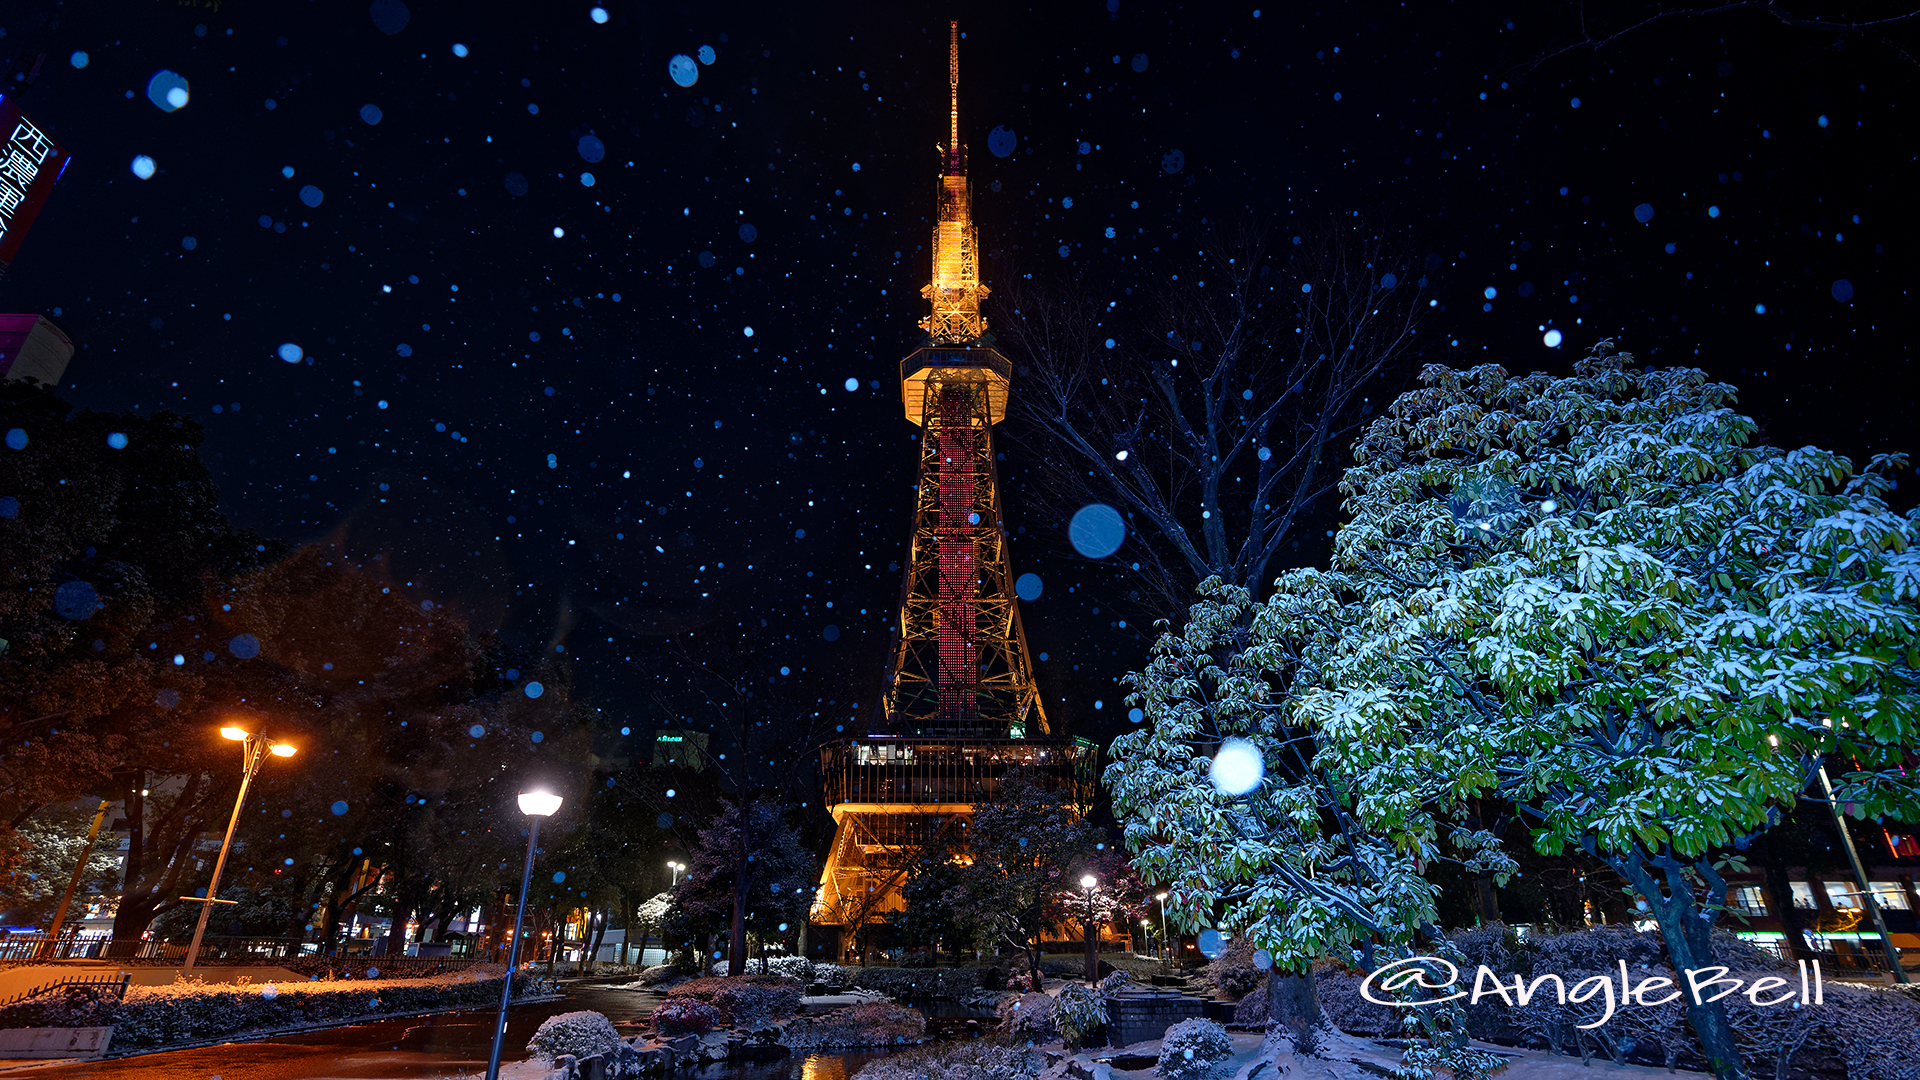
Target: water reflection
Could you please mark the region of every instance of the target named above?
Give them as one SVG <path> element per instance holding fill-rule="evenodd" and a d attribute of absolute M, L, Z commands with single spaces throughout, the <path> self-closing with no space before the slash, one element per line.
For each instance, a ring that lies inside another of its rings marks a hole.
<path fill-rule="evenodd" d="M 844 1058 L 838 1055 L 811 1054 L 801 1064 L 799 1072 L 799 1080 L 848 1080 L 850 1074 Z"/>
<path fill-rule="evenodd" d="M 894 1051 L 883 1049 L 832 1053 L 817 1053 L 764 1062 L 727 1062 L 702 1067 L 694 1072 L 695 1080 L 849 1080 L 868 1062 L 887 1056 Z"/>

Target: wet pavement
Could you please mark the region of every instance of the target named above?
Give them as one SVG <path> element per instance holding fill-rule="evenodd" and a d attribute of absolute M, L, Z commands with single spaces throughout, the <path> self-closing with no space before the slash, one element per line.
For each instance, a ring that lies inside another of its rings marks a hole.
<path fill-rule="evenodd" d="M 8 1067 L 0 1061 L 0 1079 L 13 1080 L 287 1080 L 427 1080 L 475 1075 L 486 1069 L 493 1009 L 388 1020 L 268 1039 L 91 1062 L 65 1062 Z M 510 1015 L 503 1061 L 525 1060 L 524 1048 L 541 1022 L 557 1013 L 587 1009 L 605 1013 L 625 1035 L 638 1032 L 661 997 L 651 993 L 611 989 L 589 983 L 566 987 L 564 1000 L 514 1007 Z M 675 1072 L 675 1077 L 701 1080 L 846 1080 L 859 1066 L 885 1052 L 801 1055 L 772 1062 L 722 1064 Z"/>

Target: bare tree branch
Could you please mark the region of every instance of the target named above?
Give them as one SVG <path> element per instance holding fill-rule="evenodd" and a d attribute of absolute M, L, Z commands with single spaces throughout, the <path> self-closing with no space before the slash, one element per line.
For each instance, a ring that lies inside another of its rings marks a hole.
<path fill-rule="evenodd" d="M 1131 538 L 1119 557 L 1134 586 L 1132 606 L 1159 617 L 1184 609 L 1197 583 L 1215 575 L 1261 594 L 1282 551 L 1297 541 L 1336 487 L 1346 443 L 1373 401 L 1388 399 L 1412 366 L 1426 281 L 1411 252 L 1365 220 L 1348 217 L 1280 246 L 1256 227 L 1208 233 L 1197 261 L 1150 296 L 1129 300 L 1083 279 L 1033 285 L 1015 278 L 998 292 L 1005 306 L 997 323 L 1018 367 L 1013 438 L 1028 444 L 1043 488 L 1062 518 L 1090 502 L 1110 502 L 1126 517 Z"/>
<path fill-rule="evenodd" d="M 1920 20 L 1920 8 L 1880 17 L 1862 18 L 1800 16 L 1776 0 L 1732 0 L 1728 2 L 1699 7 L 1659 6 L 1622 28 L 1596 33 L 1589 25 L 1586 4 L 1580 4 L 1578 11 L 1580 38 L 1539 56 L 1516 69 L 1518 74 L 1528 74 L 1562 56 L 1583 50 L 1596 53 L 1655 25 L 1672 21 L 1694 19 L 1749 12 L 1764 14 L 1791 28 L 1866 37 L 1890 48 L 1910 64 L 1918 62 L 1908 47 L 1887 37 L 1887 32 Z"/>

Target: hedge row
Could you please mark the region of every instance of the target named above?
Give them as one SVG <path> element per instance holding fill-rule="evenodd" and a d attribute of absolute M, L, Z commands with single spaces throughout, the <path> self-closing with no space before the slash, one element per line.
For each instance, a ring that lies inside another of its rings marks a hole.
<path fill-rule="evenodd" d="M 245 1032 L 284 1029 L 319 1023 L 351 1022 L 384 1014 L 483 1007 L 499 1003 L 499 976 L 483 974 L 454 974 L 418 979 L 345 982 L 337 981 L 250 985 L 212 984 L 183 980 L 169 986 L 130 988 L 123 1000 L 86 988 L 71 988 L 0 1009 L 0 1028 L 112 1026 L 114 1051 L 150 1049 L 220 1040 Z M 516 979 L 517 997 L 543 996 L 552 988 L 539 976 Z"/>

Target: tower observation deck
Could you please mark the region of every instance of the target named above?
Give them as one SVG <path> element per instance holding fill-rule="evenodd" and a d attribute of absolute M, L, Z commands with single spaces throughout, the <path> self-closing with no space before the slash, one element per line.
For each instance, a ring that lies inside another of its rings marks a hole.
<path fill-rule="evenodd" d="M 973 224 L 965 145 L 959 140 L 957 26 L 950 24 L 948 141 L 942 146 L 930 281 L 921 291 L 932 309 L 919 323 L 930 339 L 899 364 L 904 416 L 922 429 L 913 528 L 880 732 L 821 747 L 826 802 L 837 828 L 810 920 L 840 929 L 843 952 L 860 929 L 905 906 L 898 893 L 906 875 L 930 844 L 964 850 L 967 823 L 976 804 L 992 800 L 1001 775 L 1011 768 L 1037 769 L 1086 797 L 1091 795 L 1098 752 L 1090 741 L 1054 739 L 1036 686 L 1013 585 L 995 462 L 993 426 L 1005 417 L 1011 388 L 1012 365 L 988 344 L 977 227 Z"/>

